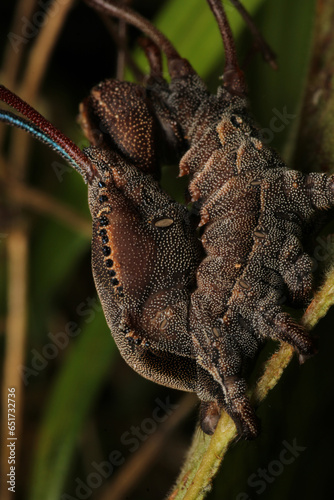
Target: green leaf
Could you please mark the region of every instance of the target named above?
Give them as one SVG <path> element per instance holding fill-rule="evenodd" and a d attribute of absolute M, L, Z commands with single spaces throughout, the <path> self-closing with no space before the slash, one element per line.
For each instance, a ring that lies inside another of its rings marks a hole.
<path fill-rule="evenodd" d="M 210 75 L 219 63 L 221 74 L 223 70 L 223 47 L 221 37 L 218 29 L 213 20 L 213 15 L 205 1 L 201 0 L 194 0 L 182 3 L 182 9 L 178 0 L 172 0 L 165 3 L 153 23 L 157 28 L 169 38 L 181 56 L 189 60 L 193 67 L 204 80 Z M 239 14 L 230 4 L 226 3 L 225 7 L 236 40 L 244 28 L 244 23 Z M 149 67 L 143 52 L 139 48 L 135 52 L 136 60 L 146 74 L 149 72 Z M 250 14 L 254 15 L 266 0 L 249 0 L 247 3 L 247 9 Z"/>
<path fill-rule="evenodd" d="M 30 500 L 59 500 L 64 487 L 64 482 L 68 475 L 78 436 L 85 422 L 105 376 L 112 366 L 113 356 L 115 352 L 115 346 L 110 336 L 103 314 L 99 311 L 91 323 L 84 326 L 79 334 L 78 340 L 70 351 L 53 387 L 40 431 L 38 448 L 34 460 L 34 466 L 31 481 L 31 487 Z"/>

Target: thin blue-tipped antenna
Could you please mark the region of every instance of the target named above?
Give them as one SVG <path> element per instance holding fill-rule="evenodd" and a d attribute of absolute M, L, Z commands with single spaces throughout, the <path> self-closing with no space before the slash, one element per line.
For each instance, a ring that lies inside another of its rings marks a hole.
<path fill-rule="evenodd" d="M 85 181 L 91 183 L 94 178 L 100 176 L 95 166 L 85 154 L 69 139 L 33 108 L 4 86 L 0 85 L 0 100 L 4 102 L 23 114 L 25 118 L 20 117 L 8 111 L 0 110 L 0 121 L 22 129 L 37 139 L 50 147 L 62 157 L 74 168 L 78 171 Z"/>

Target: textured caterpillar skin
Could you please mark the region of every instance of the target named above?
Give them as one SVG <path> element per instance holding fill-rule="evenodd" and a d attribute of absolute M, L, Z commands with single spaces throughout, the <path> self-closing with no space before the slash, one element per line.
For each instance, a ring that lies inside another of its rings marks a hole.
<path fill-rule="evenodd" d="M 118 109 L 120 123 L 127 126 L 123 132 L 115 127 L 115 137 L 111 137 L 108 127 L 109 113 L 105 114 L 102 105 L 101 131 L 95 128 L 97 115 L 85 103 L 81 107 L 81 124 L 92 143 L 101 143 L 82 151 L 34 109 L 5 87 L 0 84 L 0 100 L 22 113 L 24 118 L 7 111 L 0 109 L 0 121 L 21 128 L 52 148 L 72 165 L 88 183 L 88 198 L 93 223 L 92 234 L 92 267 L 96 286 L 110 330 L 123 357 L 134 370 L 149 379 L 170 387 L 197 392 L 198 370 L 192 346 L 189 324 L 189 311 L 191 294 L 195 288 L 195 272 L 203 256 L 202 250 L 196 234 L 192 216 L 184 206 L 174 201 L 163 191 L 154 177 L 158 177 L 158 152 L 159 144 L 153 141 L 154 129 L 153 122 L 149 122 L 149 102 L 142 98 L 140 90 L 135 86 L 117 83 L 113 100 L 117 99 L 117 89 L 127 94 L 127 105 Z M 109 148 L 112 139 L 115 148 L 120 150 L 126 146 L 124 154 Z M 214 387 L 214 381 L 205 384 L 209 389 Z M 201 380 L 211 376 L 203 372 Z M 144 161 L 149 155 L 150 161 L 149 165 Z M 212 399 L 213 395 L 209 391 L 207 398 Z M 134 153 L 133 163 L 128 159 Z M 118 107 L 113 104 L 113 112 Z"/>
<path fill-rule="evenodd" d="M 92 256 L 93 275 L 108 325 L 120 351 L 127 363 L 143 376 L 167 386 L 196 392 L 196 366 L 192 354 L 188 314 L 191 293 L 195 286 L 195 271 L 202 255 L 187 208 L 172 200 L 164 193 L 151 175 L 142 172 L 112 151 L 92 147 L 85 150 L 87 156 L 98 169 L 101 179 L 95 178 L 89 188 L 88 196 L 93 223 Z"/>
<path fill-rule="evenodd" d="M 262 143 L 258 129 L 249 113 L 247 98 L 231 94 L 226 88 L 218 88 L 216 96 L 209 94 L 203 81 L 190 69 L 186 60 L 177 60 L 174 65 L 179 76 L 173 77 L 169 85 L 159 77 L 151 77 L 141 100 L 149 103 L 148 123 L 159 123 L 164 142 L 180 161 L 180 175 L 191 174 L 189 193 L 200 210 L 200 224 L 204 229 L 201 239 L 205 256 L 196 272 L 196 289 L 191 295 L 189 318 L 191 341 L 191 358 L 195 360 L 196 372 L 195 391 L 203 403 L 200 414 L 202 430 L 213 434 L 222 408 L 232 416 L 241 435 L 252 439 L 259 433 L 259 423 L 246 395 L 245 370 L 266 338 L 287 342 L 295 348 L 301 362 L 315 352 L 314 343 L 302 326 L 298 324 L 282 309 L 282 305 L 304 306 L 309 301 L 312 290 L 312 260 L 303 249 L 303 245 L 320 213 L 333 206 L 334 200 L 333 179 L 323 174 L 303 175 L 299 172 L 289 170 L 275 151 Z M 92 93 L 90 104 L 103 120 L 99 103 L 95 89 Z M 104 89 L 117 83 L 105 82 L 98 87 Z M 113 101 L 107 94 L 100 93 L 99 99 Z M 113 106 L 109 106 L 109 121 L 112 122 Z M 131 129 L 135 137 L 138 131 Z M 170 68 L 173 75 L 173 61 Z"/>
<path fill-rule="evenodd" d="M 151 102 L 147 99 L 145 89 L 139 85 L 110 79 L 102 82 L 91 90 L 90 94 L 80 105 L 80 113 L 79 118 L 80 124 L 86 136 L 92 145 L 115 151 L 130 161 L 132 165 L 144 172 L 150 173 L 155 177 L 159 177 L 159 128 Z"/>
<path fill-rule="evenodd" d="M 187 138 L 187 150 L 180 160 L 180 174 L 191 174 L 189 189 L 193 201 L 198 204 L 204 230 L 201 239 L 206 256 L 198 268 L 196 276 L 197 288 L 191 297 L 190 327 L 197 364 L 209 373 L 222 389 L 214 401 L 202 410 L 202 427 L 206 432 L 213 433 L 221 407 L 225 408 L 235 421 L 240 433 L 249 438 L 255 437 L 259 431 L 257 420 L 245 394 L 246 386 L 243 375 L 249 360 L 254 357 L 265 338 L 289 342 L 295 349 L 301 362 L 314 352 L 313 342 L 304 329 L 281 309 L 285 302 L 295 306 L 306 305 L 312 293 L 312 260 L 303 249 L 303 245 L 320 213 L 332 207 L 334 202 L 334 185 L 332 177 L 316 173 L 305 175 L 288 169 L 275 151 L 262 143 L 258 129 L 249 113 L 247 99 L 229 93 L 227 89 L 219 88 L 216 95 L 210 95 L 197 74 L 172 80 L 161 101 L 162 92 L 161 83 L 150 89 L 152 101 L 159 100 L 158 111 L 164 104 L 179 127 L 179 135 Z M 205 402 L 204 392 L 196 393 Z M 161 121 L 165 121 L 166 111 Z"/>

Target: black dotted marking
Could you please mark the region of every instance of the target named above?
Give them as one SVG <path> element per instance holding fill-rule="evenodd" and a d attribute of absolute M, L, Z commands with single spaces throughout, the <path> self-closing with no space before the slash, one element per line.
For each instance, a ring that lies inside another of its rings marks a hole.
<path fill-rule="evenodd" d="M 106 267 L 110 268 L 111 267 L 113 266 L 113 260 L 111 259 L 107 259 L 106 262 Z"/>
<path fill-rule="evenodd" d="M 105 236 L 107 233 L 106 229 L 102 229 L 99 231 L 99 235 L 101 236 Z"/>
<path fill-rule="evenodd" d="M 105 216 L 101 216 L 99 220 L 101 226 L 105 226 L 109 225 L 109 219 Z"/>
<path fill-rule="evenodd" d="M 112 277 L 116 276 L 116 272 L 113 270 L 109 270 L 108 274 L 110 274 L 108 275 Z M 108 265 L 107 267 L 109 267 Z"/>
<path fill-rule="evenodd" d="M 103 244 L 107 244 L 109 241 L 108 235 L 107 237 L 106 235 L 102 237 L 102 242 Z"/>
<path fill-rule="evenodd" d="M 103 253 L 105 256 L 109 256 L 111 253 L 111 249 L 109 248 L 111 247 L 105 246 L 103 247 L 102 248 Z"/>
<path fill-rule="evenodd" d="M 115 286 L 119 284 L 119 281 L 115 278 L 114 277 L 111 281 L 112 285 Z"/>
<path fill-rule="evenodd" d="M 108 197 L 105 195 L 101 195 L 98 200 L 100 203 L 103 203 L 108 201 Z"/>
<path fill-rule="evenodd" d="M 98 186 L 100 187 L 98 188 L 102 188 L 106 187 L 106 185 L 103 181 L 99 181 Z"/>

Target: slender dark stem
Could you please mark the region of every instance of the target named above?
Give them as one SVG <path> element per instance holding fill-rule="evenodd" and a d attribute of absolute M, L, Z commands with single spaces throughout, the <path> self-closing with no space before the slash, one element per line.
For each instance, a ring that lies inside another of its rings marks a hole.
<path fill-rule="evenodd" d="M 166 55 L 168 59 L 181 59 L 180 55 L 170 41 L 156 28 L 147 20 L 127 6 L 114 3 L 109 0 L 85 0 L 88 5 L 97 10 L 109 15 L 119 18 L 136 27 L 154 41 L 156 45 L 160 47 Z"/>
<path fill-rule="evenodd" d="M 232 94 L 243 95 L 247 94 L 247 87 L 244 75 L 238 64 L 237 54 L 232 32 L 223 7 L 221 1 L 222 0 L 207 0 L 208 3 L 217 21 L 218 26 L 220 30 L 223 42 L 225 53 L 225 64 L 223 76 L 224 81 L 224 85 Z"/>
<path fill-rule="evenodd" d="M 238 11 L 244 20 L 248 27 L 255 41 L 256 49 L 260 50 L 262 54 L 265 61 L 269 63 L 273 69 L 277 69 L 276 56 L 259 31 L 253 20 L 247 11 L 244 7 L 239 0 L 230 0 L 230 1 Z"/>
<path fill-rule="evenodd" d="M 157 45 L 153 42 L 147 38 L 139 38 L 139 43 L 145 52 L 146 57 L 148 61 L 150 68 L 150 78 L 163 78 L 163 71 L 161 53 Z"/>
<path fill-rule="evenodd" d="M 85 2 L 93 8 L 108 15 L 114 16 L 127 22 L 127 23 L 136 27 L 149 38 L 165 53 L 168 62 L 169 72 L 172 78 L 177 78 L 186 76 L 195 73 L 189 62 L 182 58 L 170 41 L 154 26 L 150 22 L 128 7 L 126 6 L 115 3 L 110 0 L 85 0 Z"/>
<path fill-rule="evenodd" d="M 144 82 L 144 74 L 139 67 L 132 56 L 128 47 L 125 39 L 120 35 L 119 28 L 115 23 L 115 21 L 111 19 L 100 13 L 103 21 L 107 29 L 111 35 L 118 47 L 118 48 L 124 55 L 125 62 L 129 67 L 137 82 Z M 123 76 L 119 79 L 119 68 L 117 70 L 118 79 L 122 80 Z M 123 24 L 126 26 L 126 23 Z"/>

